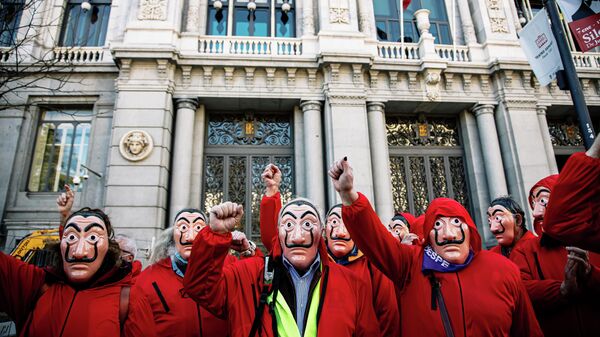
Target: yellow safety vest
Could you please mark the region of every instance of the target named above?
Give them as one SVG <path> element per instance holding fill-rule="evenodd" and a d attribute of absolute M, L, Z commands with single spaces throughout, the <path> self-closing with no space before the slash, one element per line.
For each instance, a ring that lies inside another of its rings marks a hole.
<path fill-rule="evenodd" d="M 275 314 L 277 321 L 278 336 L 282 337 L 301 337 L 299 329 L 289 306 L 282 295 L 278 291 L 275 304 Z M 309 309 L 307 321 L 304 333 L 304 337 L 317 337 L 317 315 L 320 298 L 320 288 L 321 280 L 319 280 L 313 292 Z M 273 292 L 268 297 L 267 302 L 270 304 L 273 300 Z"/>

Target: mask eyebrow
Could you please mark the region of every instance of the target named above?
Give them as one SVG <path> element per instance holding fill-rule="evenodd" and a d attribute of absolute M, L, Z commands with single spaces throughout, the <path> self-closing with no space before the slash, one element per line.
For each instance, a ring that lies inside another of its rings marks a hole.
<path fill-rule="evenodd" d="M 178 221 L 175 222 L 178 222 L 182 220 L 183 220 L 189 224 L 190 222 L 187 218 L 183 217 L 180 218 L 176 220 Z"/>
<path fill-rule="evenodd" d="M 339 214 L 335 212 L 331 212 L 329 216 L 333 216 L 334 215 L 341 219 L 342 218 L 340 214 L 339 216 Z"/>
<path fill-rule="evenodd" d="M 97 223 L 93 223 L 89 225 L 84 228 L 84 232 L 85 230 L 86 232 L 90 230 L 91 228 L 96 227 L 101 228 L 99 229 L 105 230 L 105 229 L 101 224 Z"/>
<path fill-rule="evenodd" d="M 202 217 L 201 216 L 196 218 L 192 221 L 194 223 L 199 220 L 201 220 L 205 222 L 206 220 Z"/>
<path fill-rule="evenodd" d="M 495 210 L 494 211 L 491 215 L 492 215 L 492 216 L 499 212 L 503 212 L 503 210 L 497 209 Z"/>
<path fill-rule="evenodd" d="M 312 211 L 308 210 L 304 212 L 300 217 L 301 218 L 305 217 L 307 215 L 312 215 L 316 218 L 317 217 L 316 214 L 315 215 Z"/>
<path fill-rule="evenodd" d="M 543 192 L 545 192 L 550 193 L 550 190 L 542 188 L 542 189 L 539 190 L 538 193 L 537 192 L 535 196 L 536 198 Z"/>
<path fill-rule="evenodd" d="M 66 231 L 69 227 L 73 227 L 77 232 L 81 232 L 81 228 L 76 224 L 74 223 L 70 223 L 66 225 L 63 231 Z"/>
<path fill-rule="evenodd" d="M 286 215 L 288 215 L 295 219 L 299 219 L 298 218 L 296 215 L 289 211 L 287 211 L 282 214 L 282 218 Z"/>

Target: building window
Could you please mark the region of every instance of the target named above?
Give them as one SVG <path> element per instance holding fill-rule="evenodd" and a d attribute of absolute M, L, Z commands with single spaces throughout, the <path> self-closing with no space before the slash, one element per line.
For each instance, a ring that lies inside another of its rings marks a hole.
<path fill-rule="evenodd" d="M 458 122 L 456 118 L 428 118 L 412 116 L 386 116 L 386 123 L 388 146 L 390 157 L 390 171 L 395 211 L 406 212 L 417 215 L 423 214 L 432 199 L 440 197 L 448 197 L 456 200 L 469 209 L 470 205 L 461 140 L 459 133 Z"/>
<path fill-rule="evenodd" d="M 92 7 L 90 10 L 84 11 L 81 7 L 82 0 L 69 0 L 65 12 L 60 41 L 61 46 L 103 46 L 105 42 L 111 7 L 111 0 L 96 0 L 90 1 Z"/>
<path fill-rule="evenodd" d="M 225 1 L 209 0 L 207 34 L 221 36 L 227 35 L 240 36 L 277 37 L 295 37 L 295 13 L 294 0 L 233 0 Z M 249 10 L 249 2 L 253 2 L 255 6 L 255 10 Z M 228 27 L 228 22 L 233 22 L 232 27 Z"/>
<path fill-rule="evenodd" d="M 374 6 L 378 38 L 380 41 L 399 42 L 418 42 L 420 35 L 416 25 L 416 19 L 413 12 L 423 8 L 431 11 L 429 17 L 431 25 L 430 32 L 435 38 L 435 42 L 441 44 L 452 44 L 452 35 L 444 1 L 440 0 L 412 0 L 409 6 L 403 12 L 403 23 L 404 31 L 403 40 L 400 25 L 401 10 L 400 0 L 373 0 Z"/>
<path fill-rule="evenodd" d="M 36 134 L 35 143 L 28 186 L 28 192 L 55 192 L 60 190 L 64 184 L 72 184 L 74 176 L 80 176 L 83 167 L 87 162 L 92 113 L 90 110 L 50 110 L 42 112 Z"/>
<path fill-rule="evenodd" d="M 571 115 L 569 116 L 547 118 L 548 127 L 557 165 L 559 172 L 561 171 L 570 156 L 575 153 L 585 151 L 582 133 L 577 120 L 578 119 Z M 592 115 L 591 118 L 593 127 L 596 131 L 600 129 L 600 119 L 596 116 Z"/>
<path fill-rule="evenodd" d="M 16 37 L 19 27 L 21 15 L 24 9 L 24 5 L 23 0 L 2 0 L 0 3 L 0 47 L 9 47 L 15 45 Z"/>
<path fill-rule="evenodd" d="M 282 201 L 286 202 L 290 200 L 294 194 L 294 154 L 291 116 L 276 114 L 261 114 L 209 113 L 205 153 L 202 195 L 202 204 L 207 211 L 214 206 L 225 201 L 230 201 L 244 205 L 245 214 L 241 221 L 240 230 L 245 231 L 247 236 L 256 242 L 260 242 L 259 213 L 261 199 L 264 193 L 264 185 L 260 176 L 267 164 L 274 163 L 282 170 L 282 180 L 280 188 Z"/>

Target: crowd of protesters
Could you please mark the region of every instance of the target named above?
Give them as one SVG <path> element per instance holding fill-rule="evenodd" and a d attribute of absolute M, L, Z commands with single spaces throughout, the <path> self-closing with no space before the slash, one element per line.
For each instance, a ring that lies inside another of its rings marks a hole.
<path fill-rule="evenodd" d="M 487 210 L 488 226 L 499 245 L 484 251 L 481 238 L 469 212 L 454 199 L 434 198 L 423 215 L 404 213 L 391 214 L 388 223 L 383 225 L 366 196 L 355 190 L 352 162 L 347 156 L 333 163 L 328 173 L 342 203 L 331 207 L 325 214 L 310 200 L 298 197 L 283 204 L 279 190 L 282 174 L 278 167 L 270 163 L 261 175 L 266 189 L 260 205 L 260 230 L 264 253 L 241 232 L 235 230 L 244 214 L 243 206 L 228 201 L 212 208 L 207 216 L 202 210 L 191 208 L 181 209 L 153 247 L 149 265 L 144 270 L 136 257 L 135 239 L 116 234 L 108 216 L 102 210 L 86 208 L 71 212 L 75 194 L 69 187 L 56 199 L 61 220 L 59 241 L 46 247 L 57 254 L 54 263 L 42 269 L 0 253 L 0 311 L 6 312 L 15 322 L 19 336 L 229 336 L 233 337 L 276 336 L 302 337 L 333 336 L 600 336 L 600 241 L 600 140 L 586 152 L 572 155 L 559 175 L 545 177 L 531 187 L 528 200 L 534 219 L 530 227 L 522 205 L 508 195 L 494 199 Z"/>

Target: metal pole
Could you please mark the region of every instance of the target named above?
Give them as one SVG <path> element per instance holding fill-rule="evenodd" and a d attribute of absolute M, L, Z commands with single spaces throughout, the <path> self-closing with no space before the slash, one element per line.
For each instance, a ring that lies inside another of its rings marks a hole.
<path fill-rule="evenodd" d="M 589 149 L 594 142 L 595 134 L 585 99 L 572 57 L 560 19 L 556 2 L 556 0 L 544 0 L 550 18 L 553 34 L 556 40 L 563 66 L 565 75 L 575 109 L 578 116 L 579 126 L 583 136 L 585 149 Z"/>

